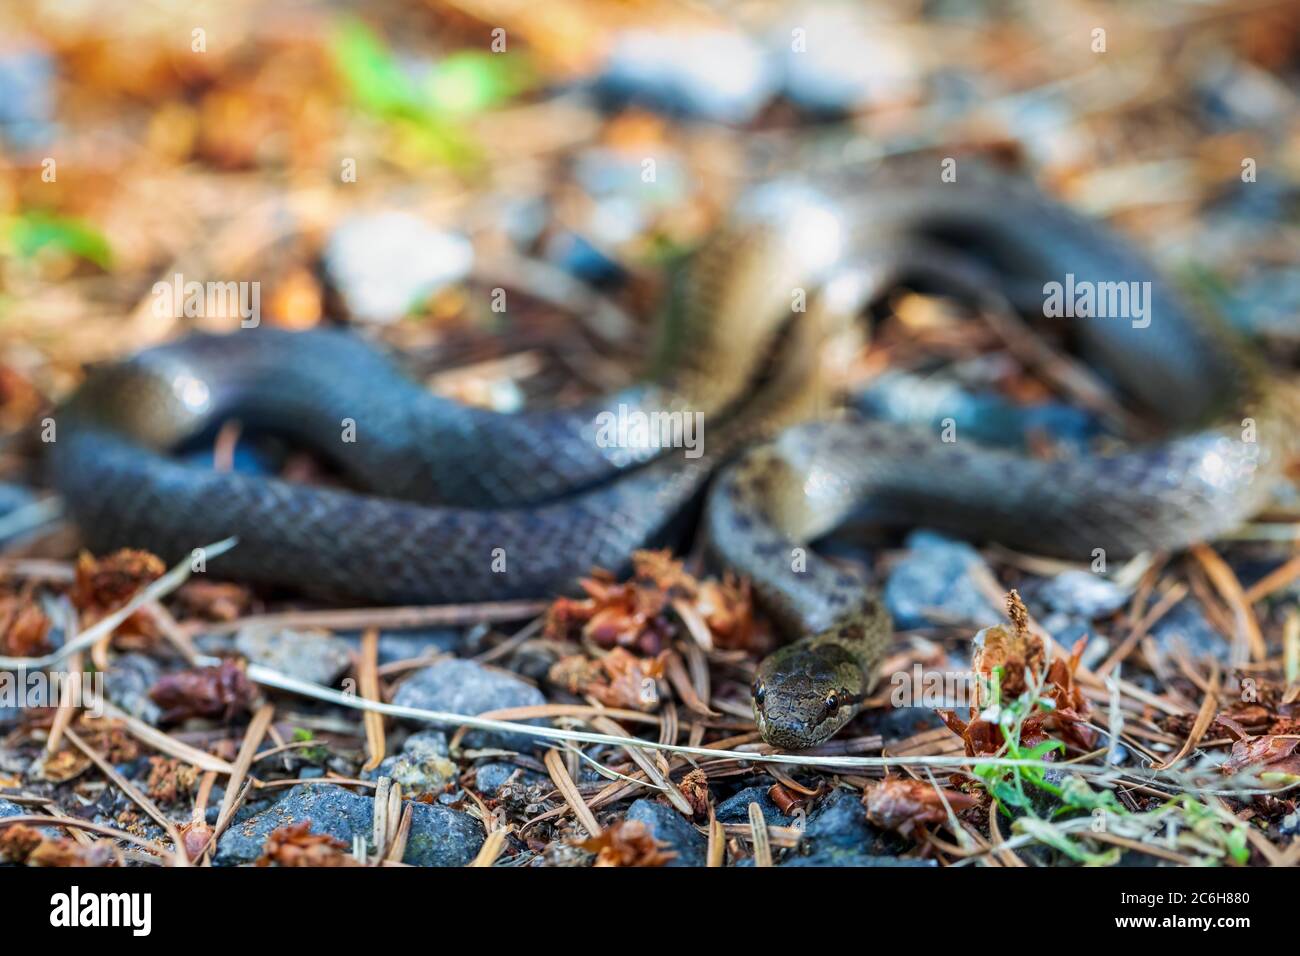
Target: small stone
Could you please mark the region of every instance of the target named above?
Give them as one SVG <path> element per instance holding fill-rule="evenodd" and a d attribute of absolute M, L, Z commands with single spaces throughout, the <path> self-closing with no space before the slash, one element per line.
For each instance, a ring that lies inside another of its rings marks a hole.
<path fill-rule="evenodd" d="M 812 114 L 839 114 L 877 103 L 898 102 L 916 95 L 919 87 L 919 67 L 901 37 L 891 34 L 889 23 L 874 23 L 853 5 L 811 7 L 800 11 L 772 35 L 773 50 L 780 56 L 784 74 L 784 93 L 789 99 Z"/>
<path fill-rule="evenodd" d="M 0 797 L 0 819 L 17 816 L 33 814 L 38 815 L 31 809 L 4 799 Z M 65 835 L 67 832 L 57 827 L 47 826 L 39 826 L 35 829 L 44 836 L 50 839 L 56 839 Z"/>
<path fill-rule="evenodd" d="M 907 630 L 941 624 L 957 623 L 968 626 L 985 627 L 1001 622 L 1002 616 L 977 585 L 970 572 L 986 566 L 977 551 L 967 543 L 956 541 L 934 532 L 921 529 L 911 533 L 905 542 L 909 552 L 892 569 L 884 589 L 884 596 L 897 630 Z"/>
<path fill-rule="evenodd" d="M 470 660 L 447 659 L 417 671 L 399 686 L 393 698 L 393 703 L 401 706 L 473 716 L 493 710 L 544 705 L 546 701 L 541 691 L 506 672 L 490 668 Z M 523 734 L 487 732 L 474 730 L 465 735 L 464 744 L 468 749 L 497 748 L 524 751 L 531 749 L 537 740 Z"/>
<path fill-rule="evenodd" d="M 1109 616 L 1125 606 L 1133 591 L 1090 571 L 1070 569 L 1061 572 L 1043 582 L 1034 592 L 1034 597 L 1053 611 L 1093 620 Z"/>
<path fill-rule="evenodd" d="M 441 792 L 448 783 L 456 779 L 458 772 L 457 765 L 448 759 L 448 743 L 442 731 L 428 730 L 411 735 L 406 741 L 400 754 L 386 757 L 379 766 L 365 775 L 365 779 L 377 779 L 381 776 L 388 776 L 402 786 L 403 793 L 412 795 L 430 792 Z"/>
<path fill-rule="evenodd" d="M 752 786 L 744 789 L 717 804 L 715 811 L 716 818 L 722 823 L 749 823 L 749 804 L 757 802 L 768 826 L 789 826 L 793 817 L 782 812 L 768 795 L 768 787 L 760 786 Z"/>
<path fill-rule="evenodd" d="M 1225 664 L 1229 663 L 1231 652 L 1231 642 L 1227 636 L 1220 633 L 1210 621 L 1199 601 L 1193 598 L 1185 598 L 1172 608 L 1151 627 L 1151 637 L 1163 653 L 1172 653 L 1181 646 L 1192 659 L 1213 659 Z"/>
<path fill-rule="evenodd" d="M 0 52 L 0 138 L 18 149 L 34 149 L 48 144 L 54 138 L 56 63 L 49 52 L 37 46 L 25 44 Z"/>
<path fill-rule="evenodd" d="M 603 71 L 595 84 L 598 95 L 614 104 L 635 103 L 671 114 L 741 125 L 754 117 L 774 93 L 777 79 L 765 52 L 748 37 L 738 32 L 719 30 L 667 30 L 635 29 L 616 37 Z"/>
<path fill-rule="evenodd" d="M 330 835 L 350 845 L 355 834 L 370 838 L 373 825 L 373 797 L 359 795 L 335 786 L 297 785 L 276 804 L 231 827 L 220 839 L 214 861 L 217 865 L 236 865 L 254 862 L 261 854 L 266 839 L 273 830 L 305 820 L 309 821 L 311 833 Z M 467 814 L 437 804 L 409 803 L 413 813 L 411 829 L 403 862 L 419 866 L 464 866 L 473 859 L 484 841 L 484 831 L 479 822 Z"/>
<path fill-rule="evenodd" d="M 984 445 L 1025 450 L 1031 437 L 1048 438 L 1056 445 L 1083 452 L 1103 430 L 1100 421 L 1090 413 L 1062 403 L 1048 402 L 1021 405 L 992 390 L 992 383 L 984 380 L 989 373 L 972 364 L 967 370 L 975 382 L 967 382 L 950 371 L 931 375 L 891 370 L 879 376 L 852 398 L 854 406 L 870 417 L 900 423 L 923 424 L 938 431 L 951 423 L 957 435 Z"/>
<path fill-rule="evenodd" d="M 868 822 L 860 797 L 848 790 L 838 789 L 832 792 L 809 814 L 800 845 L 781 865 L 798 867 L 918 865 L 909 861 L 897 859 L 897 854 L 907 849 L 908 844 L 891 834 L 884 833 Z"/>
<path fill-rule="evenodd" d="M 385 324 L 398 320 L 437 291 L 468 276 L 474 259 L 473 247 L 467 238 L 442 230 L 409 213 L 394 211 L 354 216 L 343 221 L 332 234 L 322 255 L 326 274 L 351 315 L 357 320 Z"/>
<path fill-rule="evenodd" d="M 378 651 L 378 662 L 381 666 L 398 661 L 404 661 L 426 656 L 456 652 L 464 644 L 464 636 L 460 630 L 452 628 L 416 628 L 415 629 L 380 633 Z M 359 651 L 361 643 L 361 633 L 344 631 L 336 635 L 354 650 Z"/>
<path fill-rule="evenodd" d="M 105 692 L 110 700 L 129 714 L 151 724 L 156 724 L 161 714 L 160 709 L 148 696 L 150 690 L 161 676 L 161 669 L 157 662 L 146 655 L 135 653 L 128 653 L 116 657 L 112 666 L 104 675 Z"/>
<path fill-rule="evenodd" d="M 859 797 L 843 789 L 836 789 L 809 815 L 804 832 L 804 840 L 817 847 L 830 846 L 862 849 L 874 842 L 880 832 L 868 822 L 865 809 Z"/>
<path fill-rule="evenodd" d="M 700 867 L 706 865 L 707 841 L 689 822 L 673 809 L 651 799 L 639 799 L 631 805 L 626 815 L 626 820 L 643 822 L 653 838 L 668 845 L 662 849 L 676 852 L 677 856 L 665 865 L 672 867 Z"/>
<path fill-rule="evenodd" d="M 249 628 L 240 632 L 235 641 L 235 650 L 249 660 L 305 681 L 332 686 L 341 673 L 351 665 L 351 653 L 347 643 L 326 630 L 276 630 Z"/>
<path fill-rule="evenodd" d="M 515 779 L 525 787 L 545 782 L 548 778 L 534 771 L 503 762 L 492 762 L 482 764 L 477 768 L 475 788 L 482 796 L 494 796 L 498 791 L 516 772 L 520 775 Z"/>

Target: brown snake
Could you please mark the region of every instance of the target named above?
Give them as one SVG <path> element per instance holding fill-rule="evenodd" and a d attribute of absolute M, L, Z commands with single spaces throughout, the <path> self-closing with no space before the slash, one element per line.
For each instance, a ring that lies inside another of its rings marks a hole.
<path fill-rule="evenodd" d="M 262 331 L 187 338 L 98 371 L 60 413 L 52 460 L 54 479 L 92 547 L 142 546 L 174 559 L 197 544 L 237 534 L 241 543 L 214 569 L 225 575 L 339 597 L 385 602 L 447 602 L 547 596 L 593 566 L 622 567 L 633 549 L 673 538 L 678 520 L 718 466 L 729 462 L 709 496 L 705 530 L 720 561 L 751 579 L 760 602 L 792 641 L 760 664 L 754 713 L 765 739 L 782 747 L 808 747 L 829 738 L 856 713 L 872 685 L 891 628 L 877 594 L 857 575 L 837 570 L 804 549 L 855 511 L 889 522 L 925 523 L 1041 553 L 1087 558 L 1099 547 L 1114 557 L 1206 539 L 1239 525 L 1262 505 L 1296 443 L 1288 395 L 1243 348 L 1183 304 L 1128 245 L 1018 183 L 984 173 L 941 184 L 929 161 L 915 169 L 828 189 L 829 199 L 778 203 L 731 223 L 698 256 L 653 377 L 591 406 L 510 416 L 468 409 L 431 395 L 351 335 Z M 1168 440 L 1104 456 L 1042 461 L 941 437 L 929 428 L 845 421 L 804 422 L 822 408 L 815 353 L 825 330 L 895 279 L 927 274 L 941 282 L 972 254 L 981 272 L 1025 289 L 1072 274 L 1077 282 L 1150 282 L 1150 323 L 1142 328 L 1123 318 L 1076 318 L 1070 328 L 1082 352 L 1174 431 Z M 365 494 L 184 465 L 166 454 L 231 417 L 309 445 L 333 461 Z M 621 406 L 624 410 L 700 412 L 707 426 L 701 457 L 600 443 L 592 425 Z M 813 306 L 791 317 L 792 292 L 803 289 Z M 354 423 L 355 442 L 339 440 L 345 421 Z M 771 442 L 737 452 L 791 424 Z"/>

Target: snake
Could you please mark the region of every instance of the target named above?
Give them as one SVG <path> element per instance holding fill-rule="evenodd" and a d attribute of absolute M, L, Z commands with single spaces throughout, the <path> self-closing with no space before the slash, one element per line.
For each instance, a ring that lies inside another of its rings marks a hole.
<path fill-rule="evenodd" d="M 865 573 L 819 555 L 812 545 L 853 516 L 887 524 L 926 525 L 1064 559 L 1121 558 L 1154 549 L 1176 549 L 1229 532 L 1263 508 L 1296 445 L 1297 408 L 1293 390 L 1208 310 L 1183 298 L 1130 242 L 1041 192 L 1024 178 L 966 165 L 955 181 L 942 180 L 934 163 L 919 160 L 817 181 L 770 183 L 755 193 L 704 242 L 675 288 L 643 378 L 579 406 L 504 414 L 441 398 L 405 374 L 400 361 L 347 330 L 248 329 L 225 335 L 191 334 L 96 369 L 56 414 L 57 436 L 49 451 L 52 480 L 90 548 L 134 547 L 179 560 L 199 543 L 236 536 L 239 545 L 220 558 L 222 575 L 325 597 L 397 604 L 488 601 L 552 596 L 593 567 L 622 568 L 637 549 L 675 542 L 697 527 L 713 559 L 744 578 L 784 642 L 759 664 L 752 689 L 754 719 L 765 742 L 782 749 L 804 749 L 826 742 L 858 713 L 874 687 L 893 630 L 888 609 Z M 821 344 L 886 289 L 911 280 L 969 292 L 976 274 L 1040 306 L 1046 282 L 1119 283 L 1144 292 L 1145 316 L 1076 316 L 1065 330 L 1084 360 L 1163 428 L 1160 438 L 1085 455 L 1039 458 L 942 434 L 928 424 L 869 420 L 835 411 L 818 364 Z M 174 455 L 232 419 L 309 447 L 338 467 L 346 486 L 312 485 L 196 464 Z M 698 416 L 704 438 L 696 449 L 645 439 L 602 440 L 600 424 L 619 416 Z"/>

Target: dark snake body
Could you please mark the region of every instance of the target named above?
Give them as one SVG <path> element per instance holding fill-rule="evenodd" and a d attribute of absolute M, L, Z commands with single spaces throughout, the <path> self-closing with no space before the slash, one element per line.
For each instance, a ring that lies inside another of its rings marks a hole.
<path fill-rule="evenodd" d="M 94 374 L 60 414 L 52 456 L 54 480 L 92 548 L 141 547 L 175 559 L 199 544 L 236 534 L 240 545 L 221 559 L 221 575 L 380 602 L 453 602 L 548 596 L 594 566 L 621 567 L 634 549 L 670 539 L 678 520 L 719 465 L 731 461 L 710 495 L 705 526 L 715 555 L 752 580 L 761 603 L 793 641 L 762 662 L 754 711 L 766 740 L 785 747 L 806 747 L 826 739 L 851 718 L 870 689 L 891 629 L 887 613 L 866 583 L 807 552 L 804 546 L 865 506 L 874 518 L 948 528 L 1041 553 L 1089 559 L 1097 547 L 1117 558 L 1151 548 L 1175 548 L 1232 529 L 1260 508 L 1295 444 L 1293 409 L 1248 353 L 1182 304 L 1130 247 L 1023 186 L 983 174 L 945 185 L 927 170 L 925 184 L 915 175 L 841 186 L 830 220 L 825 204 L 799 205 L 732 223 L 696 256 L 680 322 L 659 354 L 658 374 L 591 407 L 511 416 L 469 409 L 430 395 L 356 338 L 341 333 L 250 331 L 223 337 L 197 336 L 156 348 Z M 846 421 L 801 423 L 821 409 L 815 347 L 838 311 L 822 302 L 789 322 L 792 288 L 827 289 L 830 278 L 857 278 L 860 299 L 911 269 L 906 251 L 916 245 L 941 259 L 977 255 L 980 269 L 1031 289 L 1051 280 L 1151 282 L 1151 322 L 1145 329 L 1119 318 L 1073 319 L 1080 349 L 1176 430 L 1169 440 L 1104 457 L 1042 462 L 966 442 L 945 443 L 932 429 Z M 290 435 L 327 455 L 370 495 L 192 467 L 170 459 L 166 452 L 227 418 Z M 704 455 L 604 447 L 594 440 L 597 415 L 624 410 L 703 412 Z M 355 428 L 355 443 L 340 440 L 347 421 Z M 779 360 L 760 376 L 775 341 Z"/>

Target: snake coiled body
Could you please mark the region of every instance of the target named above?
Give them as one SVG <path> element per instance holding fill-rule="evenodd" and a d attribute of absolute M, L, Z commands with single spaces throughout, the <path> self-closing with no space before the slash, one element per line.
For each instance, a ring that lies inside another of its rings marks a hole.
<path fill-rule="evenodd" d="M 247 331 L 224 337 L 196 336 L 153 349 L 94 374 L 58 416 L 59 432 L 51 454 L 54 481 L 92 547 L 142 546 L 172 559 L 207 541 L 239 536 L 217 573 L 324 594 L 383 602 L 450 602 L 545 596 L 564 590 L 592 565 L 620 568 L 634 549 L 671 539 L 714 471 L 726 464 L 709 497 L 704 531 L 721 562 L 750 578 L 760 601 L 791 641 L 762 663 L 755 689 L 755 715 L 766 740 L 785 747 L 810 747 L 844 726 L 868 693 L 890 632 L 889 617 L 866 582 L 819 559 L 806 546 L 852 513 L 946 528 L 1042 553 L 1088 558 L 1099 547 L 1115 558 L 1149 548 L 1174 548 L 1231 529 L 1261 507 L 1295 442 L 1293 409 L 1249 353 L 1185 306 L 1128 245 L 1019 184 L 984 174 L 945 184 L 927 167 L 838 186 L 828 202 L 801 202 L 732 222 L 696 257 L 679 318 L 650 379 L 589 407 L 505 417 L 434 398 L 356 338 L 336 332 Z M 1172 426 L 1172 438 L 1104 457 L 1041 461 L 960 441 L 951 444 L 929 429 L 874 422 L 806 421 L 824 408 L 815 361 L 817 344 L 830 322 L 908 272 L 943 274 L 974 253 L 979 272 L 1022 287 L 1054 280 L 1151 282 L 1151 321 L 1142 329 L 1122 318 L 1073 319 L 1078 345 L 1126 391 Z M 202 469 L 171 460 L 166 452 L 228 418 L 293 436 L 333 460 L 365 493 Z M 593 438 L 598 414 L 618 409 L 701 412 L 706 423 L 703 455 L 607 446 Z M 793 289 L 805 289 L 817 304 L 807 312 L 790 313 Z M 855 289 L 849 306 L 816 293 L 843 286 Z M 340 440 L 346 422 L 353 423 L 354 443 Z"/>

